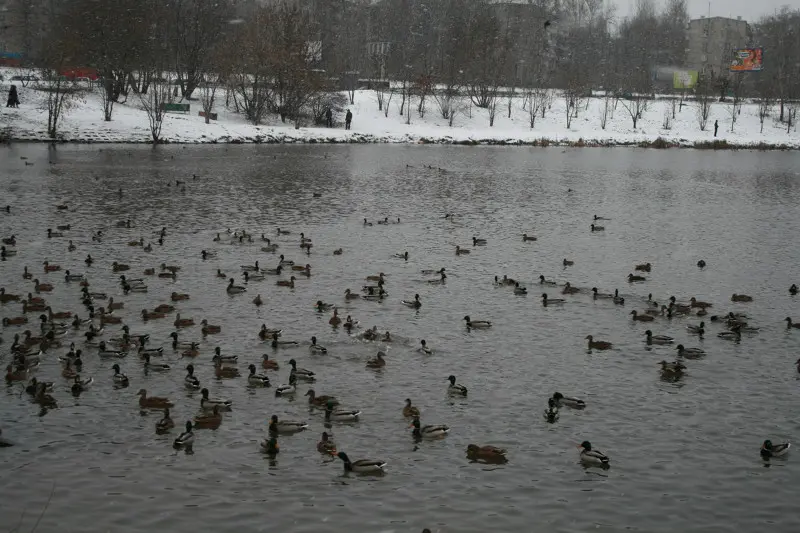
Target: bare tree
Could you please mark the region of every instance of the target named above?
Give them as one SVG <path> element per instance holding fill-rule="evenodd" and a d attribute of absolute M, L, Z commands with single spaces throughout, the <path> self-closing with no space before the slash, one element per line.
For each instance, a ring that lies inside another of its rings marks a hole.
<path fill-rule="evenodd" d="M 529 88 L 526 93 L 527 102 L 530 128 L 534 128 L 536 119 L 542 107 L 546 106 L 548 101 L 548 90 L 543 88 Z"/>
<path fill-rule="evenodd" d="M 139 98 L 143 109 L 147 115 L 153 144 L 157 144 L 160 140 L 164 117 L 166 112 L 165 105 L 170 102 L 172 89 L 172 79 L 171 75 L 168 71 L 164 77 L 154 80 L 150 88 L 146 94 L 139 93 Z"/>
<path fill-rule="evenodd" d="M 731 132 L 733 132 L 738 116 L 741 112 L 742 88 L 742 73 L 736 73 L 731 75 L 730 86 L 729 84 L 732 94 L 731 100 L 728 107 L 728 111 L 731 117 Z"/>
<path fill-rule="evenodd" d="M 76 84 L 60 74 L 61 69 L 52 67 L 39 68 L 39 75 L 35 87 L 39 91 L 44 93 L 45 97 L 42 103 L 42 108 L 47 111 L 47 132 L 49 137 L 55 139 L 58 133 L 58 128 L 63 117 L 73 106 L 80 95 L 80 89 Z"/>
<path fill-rule="evenodd" d="M 697 82 L 696 95 L 696 101 L 697 107 L 696 109 L 699 126 L 701 131 L 705 131 L 708 121 L 713 101 L 711 82 L 706 77 L 701 75 Z"/>
<path fill-rule="evenodd" d="M 763 133 L 764 124 L 765 120 L 770 114 L 772 110 L 774 104 L 772 98 L 767 94 L 762 94 L 758 104 L 758 114 L 760 122 L 760 132 Z"/>

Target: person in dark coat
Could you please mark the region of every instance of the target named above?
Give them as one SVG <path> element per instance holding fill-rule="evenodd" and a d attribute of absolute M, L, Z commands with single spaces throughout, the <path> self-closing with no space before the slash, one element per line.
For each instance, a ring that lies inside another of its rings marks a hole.
<path fill-rule="evenodd" d="M 326 126 L 329 128 L 333 126 L 332 113 L 332 111 L 329 107 L 326 111 L 325 115 L 326 119 Z"/>
<path fill-rule="evenodd" d="M 714 137 L 717 137 L 718 129 L 719 127 L 718 120 L 715 120 L 714 127 Z"/>
<path fill-rule="evenodd" d="M 8 98 L 7 103 L 7 107 L 18 108 L 19 106 L 19 99 L 16 86 L 12 85 L 9 90 Z"/>
<path fill-rule="evenodd" d="M 352 113 L 348 108 L 345 119 L 346 129 L 346 130 L 350 130 L 351 128 L 352 117 L 353 117 Z"/>

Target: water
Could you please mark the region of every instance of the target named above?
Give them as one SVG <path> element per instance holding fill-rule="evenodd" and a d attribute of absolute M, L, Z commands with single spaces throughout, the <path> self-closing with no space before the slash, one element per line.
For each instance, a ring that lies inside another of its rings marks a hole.
<path fill-rule="evenodd" d="M 764 464 L 757 453 L 762 440 L 796 439 L 798 332 L 787 331 L 782 318 L 800 315 L 786 289 L 796 279 L 800 160 L 794 153 L 366 146 L 91 147 L 15 145 L 0 152 L 0 189 L 13 214 L 0 217 L 2 236 L 17 234 L 19 254 L 0 265 L 0 286 L 24 295 L 33 287 L 20 277 L 24 265 L 57 287 L 47 298 L 53 310 L 83 313 L 76 285 L 41 270 L 44 259 L 89 276 L 93 291 L 107 291 L 126 304 L 122 314 L 134 333 L 150 333 L 154 346 L 165 344 L 170 373 L 145 375 L 136 356 L 122 361 L 131 388 L 112 389 L 110 365 L 86 349 L 84 374 L 96 377 L 93 389 L 73 399 L 55 359 L 66 347 L 48 353 L 37 377 L 55 381 L 59 408 L 42 415 L 16 385 L 0 393 L 0 425 L 17 446 L 0 451 L 0 530 L 11 530 L 25 513 L 20 531 L 29 531 L 53 492 L 38 531 L 125 532 L 149 529 L 178 532 L 201 530 L 401 532 L 429 528 L 441 532 L 542 531 L 796 531 L 800 524 L 790 488 L 800 479 L 796 457 Z M 272 350 L 256 338 L 262 322 L 305 344 L 275 355 L 283 368 L 270 374 L 274 386 L 287 382 L 289 357 L 320 374 L 315 389 L 363 411 L 361 423 L 332 428 L 338 447 L 354 458 L 386 459 L 389 473 L 380 479 L 343 475 L 341 462 L 316 453 L 324 419 L 302 402 L 275 398 L 272 389 L 248 390 L 245 378 L 215 380 L 210 359 L 215 346 L 240 357 L 240 370 Z M 202 340 L 198 326 L 184 331 L 181 339 L 202 341 L 196 372 L 213 396 L 230 398 L 235 404 L 218 431 L 198 430 L 193 456 L 171 450 L 174 435 L 155 436 L 156 414 L 140 415 L 134 393 L 140 388 L 175 401 L 173 416 L 179 426 L 198 412 L 200 394 L 182 388 L 185 363 L 168 346 L 172 318 L 143 323 L 138 313 L 167 302 L 172 291 L 191 293 L 191 300 L 177 304 L 182 316 L 222 325 L 222 333 Z M 645 347 L 645 329 L 699 346 L 684 328 L 699 319 L 659 319 L 650 325 L 631 322 L 628 312 L 642 309 L 648 292 L 657 300 L 697 298 L 714 302 L 714 312 L 744 311 L 762 331 L 738 344 L 717 339 L 715 324 L 701 345 L 709 356 L 687 362 L 688 374 L 675 384 L 661 379 L 656 362 L 675 359 L 674 347 Z M 277 264 L 277 256 L 260 252 L 261 242 L 245 245 L 211 242 L 229 227 L 272 236 L 288 259 L 313 265 L 310 280 L 299 276 L 295 290 L 275 286 L 273 278 L 249 284 L 247 295 L 229 297 L 217 268 L 241 280 L 239 266 L 257 261 L 266 268 Z M 386 345 L 355 340 L 312 309 L 318 299 L 339 304 L 342 313 L 395 336 L 382 372 L 365 369 L 365 361 Z M 133 278 L 163 262 L 183 267 L 176 281 L 148 278 L 149 293 L 123 296 L 109 265 L 114 260 L 131 264 Z M 280 439 L 281 450 L 274 464 L 258 451 L 270 415 L 310 422 L 310 431 Z M 422 424 L 446 423 L 453 429 L 447 439 L 415 445 L 401 410 L 407 396 L 422 410 Z M 562 308 L 540 306 L 539 274 L 583 288 Z M 386 272 L 389 297 L 384 303 L 343 300 L 345 288 L 359 289 L 366 275 Z M 541 412 L 555 390 L 586 399 L 586 411 L 564 411 L 556 425 L 545 424 Z M 464 454 L 469 442 L 507 447 L 510 461 L 505 467 L 470 464 Z M 611 470 L 584 470 L 578 463 L 577 444 L 586 438 L 612 458 Z M 492 285 L 494 274 L 520 279 L 532 289 L 526 298 Z M 587 296 L 592 286 L 626 295 L 625 308 Z M 449 373 L 471 389 L 467 399 L 450 399 L 444 394 Z M 420 270 L 445 267 L 450 278 L 445 286 L 423 284 Z M 647 283 L 628 285 L 625 280 L 637 262 L 653 263 Z M 614 342 L 613 351 L 587 353 L 585 336 Z M 491 330 L 468 332 L 461 318 L 493 320 Z M 0 362 L 7 365 L 12 334 L 25 328 L 4 328 Z M 312 334 L 329 348 L 329 356 L 309 355 L 307 343 Z M 74 227 L 62 238 L 46 239 L 46 228 L 69 223 Z M 588 231 L 593 214 L 610 217 L 602 234 Z M 298 245 L 301 230 L 314 239 L 312 254 L 306 258 Z M 420 293 L 423 306 L 417 313 L 399 302 Z M 152 254 L 126 244 L 141 237 L 155 245 Z M 423 337 L 436 352 L 428 358 L 414 351 Z M 730 304 L 733 292 L 754 296 L 752 304 Z M 4 304 L 1 317 L 19 316 L 19 305 Z M 152 233 L 164 225 L 169 233 L 163 248 Z M 92 243 L 91 232 L 103 228 L 108 236 L 102 244 Z M 385 216 L 401 224 L 362 226 Z M 217 259 L 200 261 L 203 248 L 218 251 Z M 471 247 L 473 234 L 489 240 L 486 247 Z M 469 256 L 454 256 L 456 243 L 473 250 Z M 522 243 L 522 232 L 538 235 L 537 243 Z M 258 310 L 250 301 L 259 292 L 266 304 Z M 446 211 L 463 215 L 452 222 L 441 218 Z M 82 262 L 88 252 L 97 260 L 89 269 Z M 129 217 L 136 228 L 113 227 Z M 409 262 L 391 256 L 409 250 Z M 277 239 L 277 226 L 293 231 Z M 173 180 L 188 180 L 184 192 Z M 68 253 L 67 237 L 78 247 Z"/>

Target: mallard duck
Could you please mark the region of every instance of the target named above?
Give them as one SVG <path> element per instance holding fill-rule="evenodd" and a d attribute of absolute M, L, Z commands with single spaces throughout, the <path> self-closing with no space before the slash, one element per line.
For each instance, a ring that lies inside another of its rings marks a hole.
<path fill-rule="evenodd" d="M 780 457 L 788 453 L 792 444 L 788 442 L 780 444 L 773 444 L 771 440 L 765 440 L 761 447 L 760 452 L 761 456 L 765 458 Z"/>
<path fill-rule="evenodd" d="M 112 378 L 115 385 L 122 387 L 127 387 L 129 384 L 129 380 L 127 376 L 121 372 L 120 366 L 117 363 L 112 366 L 114 373 Z"/>
<path fill-rule="evenodd" d="M 784 320 L 787 322 L 787 329 L 792 328 L 796 329 L 800 329 L 800 323 L 794 323 L 790 317 L 788 317 Z"/>
<path fill-rule="evenodd" d="M 697 263 L 697 267 L 702 269 L 706 267 L 706 262 L 703 260 L 699 260 Z"/>
<path fill-rule="evenodd" d="M 474 236 L 473 236 L 472 240 L 473 244 L 473 246 L 483 246 L 487 244 L 488 243 L 487 239 L 482 238 L 478 238 Z"/>
<path fill-rule="evenodd" d="M 221 326 L 217 325 L 212 325 L 208 324 L 207 320 L 203 319 L 201 322 L 201 331 L 203 335 L 214 334 L 221 332 Z"/>
<path fill-rule="evenodd" d="M 44 385 L 46 391 L 51 392 L 55 386 L 54 382 L 42 382 L 38 381 L 36 377 L 32 377 L 29 383 L 25 388 L 25 392 L 35 397 L 35 395 L 40 385 Z"/>
<path fill-rule="evenodd" d="M 450 383 L 447 390 L 449 395 L 467 396 L 468 391 L 466 387 L 462 385 L 456 383 L 456 378 L 453 374 L 448 377 L 448 380 Z"/>
<path fill-rule="evenodd" d="M 276 285 L 279 286 L 285 287 L 294 288 L 295 284 L 296 278 L 295 276 L 291 276 L 289 280 L 280 280 L 276 282 Z"/>
<path fill-rule="evenodd" d="M 311 344 L 309 347 L 310 353 L 321 354 L 327 354 L 327 348 L 318 344 L 317 343 L 317 338 L 313 335 L 311 339 Z"/>
<path fill-rule="evenodd" d="M 125 351 L 111 350 L 107 348 L 105 341 L 101 341 L 98 345 L 98 355 L 103 358 L 122 358 L 127 356 L 127 352 Z"/>
<path fill-rule="evenodd" d="M 241 270 L 245 272 L 259 272 L 260 270 L 258 261 L 254 261 L 256 262 L 252 265 L 243 265 L 241 266 Z"/>
<path fill-rule="evenodd" d="M 147 321 L 157 319 L 165 318 L 166 315 L 164 313 L 156 312 L 150 312 L 146 310 L 142 310 L 142 317 L 144 321 Z"/>
<path fill-rule="evenodd" d="M 424 354 L 427 355 L 431 355 L 433 352 L 427 345 L 426 341 L 424 339 L 420 341 L 420 346 L 418 349 L 419 352 Z"/>
<path fill-rule="evenodd" d="M 583 400 L 572 397 L 565 396 L 559 392 L 555 392 L 552 397 L 558 407 L 564 406 L 575 409 L 583 409 L 586 407 L 586 403 Z"/>
<path fill-rule="evenodd" d="M 276 268 L 272 269 L 264 269 L 262 272 L 266 274 L 273 275 L 281 275 L 283 268 L 280 264 Z"/>
<path fill-rule="evenodd" d="M 191 421 L 186 421 L 185 431 L 180 434 L 173 442 L 173 447 L 177 449 L 181 449 L 183 448 L 190 449 L 194 442 L 194 434 L 192 430 L 193 426 Z"/>
<path fill-rule="evenodd" d="M 357 421 L 362 411 L 353 409 L 352 410 L 338 409 L 334 409 L 334 402 L 330 401 L 326 402 L 325 418 L 325 422 L 331 422 L 335 421 L 344 422 L 353 422 Z"/>
<path fill-rule="evenodd" d="M 419 294 L 415 294 L 414 299 L 412 300 L 402 300 L 402 304 L 409 307 L 417 309 L 421 308 L 422 305 Z"/>
<path fill-rule="evenodd" d="M 253 304 L 257 306 L 257 307 L 263 305 L 263 300 L 260 294 L 256 296 L 253 301 Z"/>
<path fill-rule="evenodd" d="M 294 396 L 296 392 L 296 384 L 297 378 L 294 373 L 290 373 L 289 378 L 289 385 L 282 385 L 276 388 L 275 393 L 275 397 L 283 397 Z"/>
<path fill-rule="evenodd" d="M 580 458 L 581 462 L 591 465 L 597 465 L 605 467 L 609 466 L 609 458 L 601 452 L 592 449 L 592 444 L 588 441 L 583 441 L 579 447 L 581 449 Z"/>
<path fill-rule="evenodd" d="M 651 263 L 647 262 L 649 263 L 639 264 L 634 267 L 636 271 L 651 272 Z"/>
<path fill-rule="evenodd" d="M 81 381 L 80 375 L 75 375 L 71 390 L 73 394 L 79 394 L 86 391 L 90 387 L 93 382 L 93 378 L 90 377 Z"/>
<path fill-rule="evenodd" d="M 172 292 L 171 295 L 171 301 L 175 302 L 176 301 L 181 301 L 188 300 L 190 299 L 190 295 L 186 294 L 181 294 L 176 292 Z"/>
<path fill-rule="evenodd" d="M 222 410 L 230 411 L 232 408 L 232 403 L 230 400 L 218 399 L 209 399 L 209 392 L 207 388 L 203 388 L 201 391 L 202 398 L 200 403 L 201 409 L 206 410 L 206 411 L 211 410 L 215 407 L 217 407 Z"/>
<path fill-rule="evenodd" d="M 247 379 L 248 379 L 248 384 L 252 386 L 265 387 L 270 387 L 270 382 L 268 377 L 263 375 L 256 374 L 256 367 L 253 363 L 248 366 L 250 373 Z"/>
<path fill-rule="evenodd" d="M 193 319 L 182 319 L 180 314 L 178 313 L 173 324 L 175 328 L 180 328 L 191 327 L 195 324 Z"/>
<path fill-rule="evenodd" d="M 186 368 L 187 374 L 184 380 L 185 387 L 192 390 L 200 389 L 200 383 L 198 378 L 194 374 L 194 366 L 190 363 Z"/>
<path fill-rule="evenodd" d="M 144 367 L 145 371 L 150 372 L 160 372 L 169 371 L 171 367 L 165 363 L 155 363 L 151 362 L 151 358 L 149 353 L 144 353 Z"/>
<path fill-rule="evenodd" d="M 663 360 L 658 364 L 661 366 L 661 370 L 663 374 L 678 375 L 683 374 L 687 367 L 681 363 L 677 361 L 669 362 Z"/>
<path fill-rule="evenodd" d="M 472 252 L 468 249 L 461 248 L 461 247 L 457 245 L 455 251 L 456 256 L 461 255 L 466 255 L 471 253 Z"/>
<path fill-rule="evenodd" d="M 112 268 L 113 272 L 122 272 L 127 271 L 130 269 L 129 265 L 119 263 L 115 261 L 112 264 Z"/>
<path fill-rule="evenodd" d="M 50 395 L 46 393 L 46 385 L 40 382 L 37 386 L 37 390 L 34 397 L 34 401 L 43 407 L 53 408 L 57 407 L 57 403 L 55 399 Z"/>
<path fill-rule="evenodd" d="M 604 231 L 605 229 L 605 227 L 593 224 L 590 225 L 591 232 L 595 232 Z"/>
<path fill-rule="evenodd" d="M 592 335 L 588 335 L 585 339 L 588 340 L 588 350 L 607 350 L 613 347 L 612 343 L 604 341 L 594 341 Z"/>
<path fill-rule="evenodd" d="M 632 319 L 635 321 L 646 322 L 650 322 L 654 320 L 654 317 L 649 315 L 639 315 L 636 310 L 632 310 L 630 314 L 632 315 Z"/>
<path fill-rule="evenodd" d="M 537 237 L 531 235 L 530 237 L 527 233 L 523 233 L 522 238 L 523 236 L 523 242 L 530 242 L 537 241 Z"/>
<path fill-rule="evenodd" d="M 334 307 L 333 312 L 333 316 L 329 319 L 329 324 L 335 328 L 339 326 L 341 323 L 341 319 L 338 315 L 338 309 Z"/>
<path fill-rule="evenodd" d="M 545 420 L 549 423 L 554 423 L 560 418 L 559 409 L 556 400 L 553 398 L 548 398 L 548 408 L 544 411 L 543 415 Z"/>
<path fill-rule="evenodd" d="M 252 272 L 244 271 L 243 276 L 246 283 L 253 281 L 255 282 L 259 281 L 263 281 L 265 278 L 265 274 L 261 272 Z"/>
<path fill-rule="evenodd" d="M 323 432 L 320 441 L 317 445 L 318 452 L 328 455 L 336 455 L 336 447 L 334 441 L 330 440 L 329 436 L 327 432 Z"/>
<path fill-rule="evenodd" d="M 742 294 L 733 294 L 731 297 L 731 301 L 734 302 L 752 302 L 753 298 L 750 296 Z"/>
<path fill-rule="evenodd" d="M 320 407 L 327 406 L 328 402 L 333 402 L 333 406 L 339 405 L 339 401 L 334 397 L 325 395 L 321 396 L 317 396 L 314 389 L 309 389 L 304 396 L 308 396 L 308 404 L 311 406 Z"/>
<path fill-rule="evenodd" d="M 475 321 L 471 320 L 470 316 L 468 315 L 463 318 L 466 323 L 466 327 L 469 329 L 486 329 L 492 327 L 492 323 L 490 321 L 480 320 Z"/>
<path fill-rule="evenodd" d="M 280 332 L 280 330 L 276 331 L 273 331 L 271 345 L 273 349 L 277 349 L 281 347 L 290 347 L 297 346 L 299 343 L 296 341 L 278 340 Z"/>
<path fill-rule="evenodd" d="M 366 366 L 369 368 L 383 368 L 386 364 L 384 357 L 386 356 L 385 352 L 379 351 L 376 355 L 376 357 L 371 359 L 366 362 Z"/>
<path fill-rule="evenodd" d="M 517 282 L 516 284 L 515 282 L 514 293 L 516 295 L 527 295 L 527 288 L 523 287 Z"/>
<path fill-rule="evenodd" d="M 699 308 L 704 309 L 712 307 L 712 304 L 707 302 L 699 301 L 694 297 L 693 296 L 690 300 L 690 307 L 693 308 Z"/>
<path fill-rule="evenodd" d="M 280 449 L 278 442 L 276 437 L 271 437 L 261 442 L 260 446 L 262 451 L 268 455 L 273 457 L 279 453 Z"/>
<path fill-rule="evenodd" d="M 562 294 L 575 294 L 580 292 L 580 289 L 571 286 L 570 282 L 567 282 L 563 288 L 562 290 Z"/>
<path fill-rule="evenodd" d="M 295 264 L 294 261 L 285 259 L 284 255 L 280 255 L 279 258 L 279 265 L 284 266 L 292 266 Z"/>
<path fill-rule="evenodd" d="M 345 299 L 348 300 L 359 299 L 361 295 L 353 293 L 352 293 L 351 289 L 347 288 L 345 292 Z"/>
<path fill-rule="evenodd" d="M 37 279 L 32 280 L 34 284 L 34 288 L 37 293 L 44 292 L 51 292 L 53 289 L 53 285 L 46 283 L 42 283 Z"/>
<path fill-rule="evenodd" d="M 337 456 L 343 461 L 345 472 L 364 473 L 380 474 L 384 472 L 384 468 L 386 465 L 386 461 L 376 460 L 370 460 L 364 459 L 351 462 L 351 461 L 345 452 L 338 452 Z"/>
<path fill-rule="evenodd" d="M 215 373 L 216 377 L 221 378 L 234 378 L 239 376 L 239 372 L 237 368 L 234 367 L 224 366 L 220 355 L 215 355 L 211 358 L 214 365 Z"/>
<path fill-rule="evenodd" d="M 262 354 L 262 368 L 269 370 L 279 370 L 279 365 L 277 361 L 269 359 L 269 354 Z"/>
<path fill-rule="evenodd" d="M 295 375 L 296 378 L 301 381 L 311 382 L 315 381 L 315 373 L 309 370 L 302 368 L 297 368 L 295 359 L 290 359 L 289 363 L 292 368 L 291 373 Z"/>
<path fill-rule="evenodd" d="M 7 382 L 18 381 L 25 381 L 28 377 L 28 373 L 27 369 L 15 370 L 12 364 L 8 364 L 6 368 L 5 378 Z"/>
<path fill-rule="evenodd" d="M 449 427 L 445 425 L 431 425 L 421 426 L 419 416 L 415 416 L 412 423 L 409 427 L 413 427 L 412 435 L 416 438 L 421 439 L 436 439 L 444 437 L 449 433 Z"/>
<path fill-rule="evenodd" d="M 6 293 L 5 288 L 0 288 L 0 303 L 5 303 L 15 301 L 20 301 L 21 299 L 20 295 L 10 294 Z M 40 303 L 44 303 L 43 299 Z"/>
<path fill-rule="evenodd" d="M 541 297 L 543 306 L 546 307 L 550 305 L 562 305 L 567 301 L 563 299 L 559 299 L 549 298 L 547 294 L 543 293 Z"/>
<path fill-rule="evenodd" d="M 481 446 L 474 444 L 470 444 L 467 446 L 466 455 L 470 461 L 482 462 L 494 464 L 500 464 L 508 462 L 506 455 L 507 451 L 504 449 L 489 445 Z"/>
<path fill-rule="evenodd" d="M 405 405 L 403 408 L 403 417 L 416 417 L 420 416 L 420 411 L 417 407 L 413 406 L 410 399 L 405 399 Z"/>
<path fill-rule="evenodd" d="M 679 344 L 676 348 L 678 352 L 678 356 L 688 357 L 690 358 L 695 357 L 693 358 L 700 357 L 706 355 L 705 351 L 699 348 L 685 348 L 683 344 Z"/>
<path fill-rule="evenodd" d="M 269 430 L 270 434 L 291 434 L 303 431 L 308 428 L 308 424 L 305 422 L 299 422 L 280 420 L 278 419 L 277 415 L 272 415 L 269 425 Z"/>
<path fill-rule="evenodd" d="M 699 325 L 687 325 L 687 329 L 690 333 L 703 335 L 701 334 L 705 332 L 704 328 L 705 326 L 704 321 L 700 321 Z"/>
<path fill-rule="evenodd" d="M 139 397 L 139 404 L 141 408 L 159 409 L 170 408 L 175 405 L 167 398 L 161 397 L 148 397 L 146 389 L 140 389 L 137 394 Z"/>
<path fill-rule="evenodd" d="M 229 282 L 229 283 L 226 289 L 227 293 L 230 294 L 237 294 L 241 293 L 246 292 L 246 288 L 241 286 L 238 286 L 234 285 L 234 279 L 230 277 Z"/>
<path fill-rule="evenodd" d="M 629 274 L 627 279 L 629 283 L 646 281 L 646 278 L 642 276 L 632 274 Z"/>
<path fill-rule="evenodd" d="M 156 433 L 161 434 L 165 433 L 174 428 L 174 422 L 171 417 L 169 409 L 164 409 L 163 416 L 156 424 Z"/>
<path fill-rule="evenodd" d="M 210 429 L 214 430 L 218 429 L 222 421 L 222 417 L 219 405 L 214 405 L 211 411 L 212 413 L 194 416 L 194 427 L 200 429 Z"/>
<path fill-rule="evenodd" d="M 597 287 L 593 287 L 591 290 L 594 299 L 609 299 L 614 298 L 614 295 L 609 293 L 603 293 L 599 292 Z"/>
<path fill-rule="evenodd" d="M 668 336 L 660 335 L 654 335 L 650 329 L 645 332 L 646 338 L 646 343 L 649 345 L 655 344 L 659 345 L 663 345 L 670 344 L 674 343 L 674 338 Z"/>
<path fill-rule="evenodd" d="M 199 350 L 198 348 L 199 344 L 193 342 L 189 344 L 189 347 L 181 352 L 181 357 L 189 357 L 194 358 L 199 356 Z M 177 344 L 173 341 L 173 347 Z"/>
<path fill-rule="evenodd" d="M 69 283 L 69 282 L 76 281 L 81 281 L 85 280 L 85 276 L 81 274 L 73 274 L 69 271 L 71 270 L 66 270 L 65 273 L 65 281 Z"/>
<path fill-rule="evenodd" d="M 789 293 L 792 295 L 797 295 L 800 290 L 796 284 L 792 284 L 789 289 Z"/>
<path fill-rule="evenodd" d="M 46 273 L 55 272 L 61 270 L 61 268 L 59 265 L 51 264 L 47 261 L 43 261 L 44 268 L 44 272 Z"/>

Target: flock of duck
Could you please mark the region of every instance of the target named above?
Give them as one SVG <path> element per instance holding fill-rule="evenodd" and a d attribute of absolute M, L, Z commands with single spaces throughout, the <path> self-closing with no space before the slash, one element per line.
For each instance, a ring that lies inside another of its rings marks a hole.
<path fill-rule="evenodd" d="M 198 327 L 204 341 L 223 330 L 221 326 L 181 316 L 180 305 L 192 296 L 172 291 L 168 302 L 154 303 L 153 308 L 128 313 L 123 300 L 127 295 L 148 292 L 147 278 L 177 279 L 183 267 L 162 263 L 158 268 L 114 262 L 101 266 L 89 254 L 85 255 L 86 275 L 67 270 L 43 257 L 40 270 L 19 264 L 20 282 L 15 288 L 0 288 L 3 335 L 13 337 L 5 377 L 10 386 L 18 384 L 43 411 L 59 407 L 54 392 L 61 389 L 57 376 L 50 381 L 38 375 L 41 361 L 57 357 L 61 368 L 60 377 L 75 396 L 97 386 L 112 386 L 123 391 L 135 382 L 123 372 L 122 364 L 136 358 L 145 369 L 145 378 L 136 385 L 139 409 L 163 413 L 153 429 L 160 435 L 176 431 L 173 447 L 191 452 L 199 430 L 220 428 L 226 412 L 235 408 L 229 399 L 212 397 L 195 372 L 194 361 L 208 344 L 181 341 L 182 331 Z M 687 333 L 703 339 L 712 324 L 720 326 L 716 338 L 739 343 L 744 335 L 757 335 L 759 328 L 749 324 L 747 315 L 736 311 L 711 315 L 712 304 L 692 297 L 683 303 L 673 296 L 660 305 L 651 294 L 641 300 L 645 309 L 629 311 L 633 321 L 651 324 L 683 317 L 697 317 L 699 323 L 687 325 Z M 372 458 L 353 460 L 333 442 L 333 423 L 358 422 L 361 410 L 344 407 L 335 396 L 318 395 L 313 387 L 303 394 L 310 408 L 324 414 L 324 430 L 317 445 L 318 452 L 341 459 L 345 472 L 383 474 L 387 462 Z M 168 372 L 171 368 L 162 358 L 170 349 L 187 361 L 183 387 L 201 393 L 198 415 L 177 426 L 169 411 L 176 405 L 170 398 L 150 395 L 146 387 L 148 373 Z M 294 288 L 298 276 L 312 277 L 311 264 L 297 264 L 280 254 L 276 268 L 263 269 L 258 261 L 240 267 L 244 285 L 237 284 L 236 278 L 217 269 L 216 277 L 224 281 L 224 292 L 233 297 L 246 297 L 252 282 L 274 278 L 276 287 Z M 597 288 L 583 289 L 540 276 L 538 282 L 543 307 L 568 305 L 571 298 L 582 296 L 622 306 L 629 304 L 618 292 L 603 292 Z M 647 330 L 642 341 L 649 345 L 675 345 L 676 359 L 658 363 L 664 380 L 680 380 L 687 371 L 687 362 L 707 356 L 701 348 L 684 346 L 671 337 Z M 329 324 L 365 341 L 392 342 L 391 332 L 380 333 L 376 327 L 362 330 L 352 317 L 341 318 L 336 305 L 318 300 L 314 307 L 318 313 L 330 313 Z M 294 239 L 290 231 L 279 227 L 271 238 L 238 230 L 217 233 L 214 243 L 260 242 L 263 253 L 278 254 L 280 248 Z M 307 421 L 287 420 L 272 414 L 265 439 L 260 442 L 262 452 L 274 456 L 280 452 L 279 438 L 310 429 Z M 401 410 L 415 441 L 445 438 L 451 430 L 447 425 L 422 425 L 420 409 L 408 398 Z M 300 382 L 313 386 L 318 377 L 314 371 L 299 367 L 294 357 L 289 360 L 288 382 L 274 388 L 275 397 L 295 397 Z M 387 276 L 382 272 L 367 276 L 363 288 L 345 291 L 344 300 L 385 300 Z M 134 316 L 144 321 L 172 319 L 174 329 L 165 345 L 156 347 L 151 335 L 131 332 Z M 266 353 L 259 362 L 247 362 L 246 385 L 253 388 L 273 386 L 267 373 L 279 370 L 279 363 Z M 241 379 L 238 355 L 224 354 L 217 345 L 211 358 L 214 376 L 219 379 Z M 558 421 L 561 409 L 586 409 L 586 401 L 557 392 L 548 397 L 544 417 L 549 424 Z M 465 456 L 472 461 L 494 464 L 507 462 L 507 450 L 487 444 L 468 444 Z M 256 336 L 275 351 L 302 346 L 299 342 L 282 338 L 282 330 L 262 324 Z M 608 469 L 611 460 L 586 440 L 579 445 L 581 463 Z M 70 290 L 82 310 L 54 311 L 47 298 L 53 291 Z M 11 268 L 25 244 L 12 235 L 2 238 L 3 269 Z M 46 239 L 63 239 L 71 252 L 77 248 L 70 236 L 78 229 L 68 223 L 46 231 Z M 503 275 L 494 277 L 495 286 L 512 288 L 514 295 L 524 296 L 534 288 Z M 113 276 L 120 288 L 114 295 L 92 291 L 92 281 L 102 276 Z M 759 453 L 766 458 L 786 455 L 792 445 L 765 440 Z M 641 263 L 626 277 L 629 284 L 644 282 L 654 266 L 649 263 Z M 101 245 L 109 232 L 134 228 L 130 220 L 122 220 L 109 230 L 92 232 L 92 242 Z M 448 280 L 446 267 L 421 271 L 429 284 L 444 284 Z M 466 398 L 469 390 L 452 375 L 447 378 L 446 394 Z M 465 316 L 462 321 L 469 330 L 492 329 L 492 321 Z M 475 248 L 488 245 L 488 241 L 474 236 L 471 245 L 454 247 L 455 256 L 467 255 Z M 613 343 L 587 335 L 587 350 L 613 350 Z M 378 371 L 386 365 L 386 353 L 380 350 L 365 366 Z M 312 336 L 307 348 L 310 355 L 325 356 L 329 351 Z M 303 232 L 294 244 L 310 257 L 313 243 Z M 163 246 L 170 236 L 166 227 L 154 231 L 152 239 Z M 417 351 L 425 357 L 435 354 L 425 339 L 420 339 Z M 152 245 L 143 238 L 127 242 L 130 247 L 152 250 Z M 416 310 L 423 306 L 419 294 L 401 303 Z M 215 258 L 220 251 L 205 248 L 198 255 L 201 261 Z M 732 294 L 731 302 L 746 303 L 754 300 L 749 295 Z M 605 231 L 598 221 L 609 220 L 595 215 L 590 232 Z M 58 204 L 56 210 L 68 216 L 70 207 Z M 251 300 L 256 307 L 264 304 L 260 293 Z M 14 443 L 0 434 L 0 446 L 10 446 Z M 537 237 L 523 233 L 522 242 L 535 242 Z M 800 324 L 787 317 L 787 327 L 800 329 Z M 408 251 L 396 254 L 397 259 L 408 260 Z M 385 218 L 375 224 L 400 224 Z M 96 375 L 86 377 L 87 366 L 91 366 Z M 565 258 L 562 263 L 565 269 L 575 263 Z M 794 296 L 799 290 L 794 284 L 788 291 Z M 447 214 L 442 218 L 451 220 L 459 215 Z M 325 252 L 342 255 L 342 249 Z M 697 268 L 706 268 L 705 261 L 700 261 Z M 138 268 L 144 277 L 135 277 Z M 365 227 L 374 224 L 364 219 Z"/>

